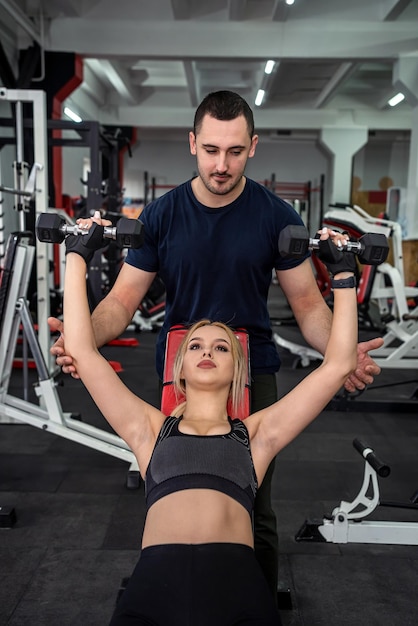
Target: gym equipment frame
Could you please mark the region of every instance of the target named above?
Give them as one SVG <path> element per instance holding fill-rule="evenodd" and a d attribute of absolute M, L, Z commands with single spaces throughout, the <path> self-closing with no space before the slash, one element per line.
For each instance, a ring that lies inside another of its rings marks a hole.
<path fill-rule="evenodd" d="M 383 263 L 377 267 L 371 291 L 370 298 L 378 303 L 379 310 L 386 327 L 386 331 L 383 337 L 384 345 L 373 353 L 373 358 L 379 366 L 397 369 L 413 369 L 418 368 L 418 306 L 411 310 L 408 306 L 408 299 L 418 298 L 418 287 L 405 286 L 402 245 L 402 234 L 401 227 L 397 222 L 373 217 L 357 206 L 334 205 L 330 207 L 323 219 L 324 224 L 330 227 L 345 228 L 354 236 L 368 231 L 379 232 L 391 237 L 393 250 L 393 265 Z M 386 279 L 390 284 L 386 286 Z"/>
<path fill-rule="evenodd" d="M 15 189 L 3 187 L 0 179 L 0 192 L 14 194 L 15 198 L 15 207 L 19 212 L 19 229 L 25 231 L 25 214 L 28 210 L 29 202 L 33 202 L 35 206 L 35 221 L 41 213 L 61 210 L 49 207 L 48 198 L 49 194 L 48 147 L 64 146 L 85 147 L 89 148 L 90 170 L 86 183 L 87 189 L 87 207 L 89 212 L 102 208 L 103 198 L 101 187 L 103 180 L 100 166 L 102 157 L 106 155 L 110 179 L 114 182 L 119 154 L 117 149 L 119 138 L 111 137 L 99 123 L 93 121 L 77 123 L 66 120 L 47 120 L 46 94 L 43 90 L 11 89 L 0 87 L 0 99 L 16 104 L 15 136 L 0 137 L 0 148 L 7 144 L 16 144 L 15 179 Z M 50 373 L 55 371 L 55 363 L 49 352 L 49 334 L 47 320 L 50 314 L 50 269 L 49 262 L 50 256 L 46 242 L 38 242 L 36 248 L 37 302 L 37 319 L 39 327 L 39 343 Z M 23 160 L 24 148 L 23 134 L 26 129 L 33 131 L 33 153 L 34 163 L 27 181 L 23 179 L 28 166 Z M 98 269 L 90 272 L 89 284 L 91 296 L 96 305 L 102 297 L 101 263 L 97 263 Z M 74 131 L 78 137 L 53 137 L 53 130 Z M 23 104 L 32 105 L 32 119 L 23 118 Z M 1 126 L 13 126 L 13 120 L 1 118 Z M 113 203 L 113 182 L 111 198 Z"/>
<path fill-rule="evenodd" d="M 25 231 L 24 218 L 24 212 L 28 209 L 22 200 L 32 200 L 35 205 L 36 215 L 48 211 L 48 163 L 47 138 L 46 95 L 42 90 L 15 90 L 0 88 L 0 100 L 5 100 L 16 104 L 16 160 L 15 165 L 16 179 L 16 189 L 10 189 L 2 188 L 4 192 L 16 194 L 15 206 L 19 212 L 20 230 Z M 49 351 L 49 332 L 47 320 L 50 314 L 50 301 L 49 286 L 47 278 L 49 274 L 49 258 L 46 243 L 40 243 L 36 249 L 36 270 L 38 278 L 37 285 L 38 296 L 37 301 L 37 315 L 39 327 L 39 344 L 44 360 L 48 367 L 48 371 L 52 371 L 52 360 Z M 22 103 L 32 104 L 33 112 L 33 119 L 37 121 L 33 125 L 34 164 L 26 186 L 24 188 L 23 173 L 24 169 L 23 154 L 23 118 Z"/>
<path fill-rule="evenodd" d="M 0 422 L 2 417 L 16 421 L 25 423 L 123 460 L 130 464 L 126 486 L 131 487 L 130 481 L 138 483 L 139 470 L 134 454 L 123 440 L 116 435 L 82 422 L 63 411 L 57 391 L 55 382 L 50 376 L 39 345 L 25 297 L 35 251 L 32 241 L 33 233 L 13 233 L 10 237 L 0 291 L 1 315 L 0 320 Z M 24 338 L 28 343 L 37 368 L 38 381 L 35 387 L 36 394 L 40 401 L 39 405 L 10 395 L 8 391 L 15 349 L 20 325 L 22 326 Z"/>
<path fill-rule="evenodd" d="M 390 467 L 379 459 L 372 448 L 358 439 L 354 439 L 353 446 L 365 460 L 365 467 L 363 484 L 356 498 L 351 502 L 341 501 L 329 517 L 325 516 L 321 521 L 306 520 L 295 537 L 296 541 L 306 541 L 340 543 L 366 543 L 389 544 L 418 545 L 418 492 L 415 493 L 410 502 L 380 502 L 378 477 L 384 478 L 390 475 Z M 417 522 L 363 520 L 379 506 L 401 509 L 414 509 L 417 513 Z"/>
<path fill-rule="evenodd" d="M 385 328 L 383 335 L 384 345 L 371 353 L 373 360 L 382 368 L 389 368 L 415 371 L 418 367 L 418 306 L 411 310 L 408 306 L 408 299 L 418 298 L 418 287 L 409 287 L 404 284 L 404 275 L 401 228 L 399 224 L 390 220 L 372 217 L 358 206 L 332 205 L 323 218 L 323 223 L 329 227 L 347 230 L 351 236 L 357 237 L 367 232 L 379 233 L 391 238 L 393 253 L 393 266 L 386 262 L 375 267 L 374 279 L 369 299 L 377 301 Z M 352 411 L 379 411 L 386 412 L 397 411 L 403 413 L 416 413 L 418 406 L 418 386 L 408 398 L 393 398 L 386 400 L 363 400 L 359 394 L 339 394 L 325 407 L 329 410 Z M 313 361 L 322 359 L 322 355 L 309 347 L 284 340 L 277 332 L 272 335 L 278 346 L 296 355 L 303 367 L 307 366 Z M 414 380 L 392 383 L 397 386 L 418 382 Z M 385 277 L 389 278 L 391 285 L 385 285 Z M 358 291 L 364 287 L 361 277 Z M 377 386 L 369 388 L 378 390 Z"/>
<path fill-rule="evenodd" d="M 370 216 L 358 206 L 335 205 L 324 215 L 323 223 L 332 228 L 344 228 L 354 236 L 363 235 L 369 231 L 392 238 L 394 265 L 384 262 L 377 266 L 371 291 L 370 298 L 378 303 L 379 309 L 385 328 L 385 332 L 383 336 L 384 343 L 382 347 L 372 353 L 372 357 L 381 368 L 406 369 L 418 369 L 418 306 L 411 310 L 408 306 L 408 299 L 418 298 L 418 287 L 409 287 L 404 284 L 404 276 L 401 227 L 395 222 Z M 292 342 L 287 342 L 276 333 L 274 337 L 277 344 L 300 357 L 302 366 L 307 366 L 311 361 L 323 357 L 308 347 L 300 346 Z M 390 285 L 385 285 L 385 278 L 389 279 Z M 361 278 L 359 289 L 362 283 Z"/>

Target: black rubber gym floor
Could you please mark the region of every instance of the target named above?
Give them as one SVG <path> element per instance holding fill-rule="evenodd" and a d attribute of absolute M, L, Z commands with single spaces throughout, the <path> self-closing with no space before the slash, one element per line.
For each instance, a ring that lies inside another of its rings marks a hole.
<path fill-rule="evenodd" d="M 342 500 L 352 501 L 363 483 L 364 463 L 351 444 L 355 437 L 363 438 L 392 469 L 390 476 L 379 481 L 382 500 L 408 501 L 418 488 L 418 412 L 388 412 L 376 403 L 410 398 L 418 386 L 416 371 L 384 370 L 373 387 L 360 397 L 372 401 L 372 410 L 325 410 L 313 424 L 278 456 L 273 489 L 273 505 L 277 514 L 281 555 L 279 569 L 281 590 L 289 588 L 293 608 L 280 610 L 284 626 L 416 626 L 418 619 L 418 546 L 399 545 L 318 543 L 309 541 L 297 542 L 295 536 L 306 518 L 321 518 L 332 511 Z M 12 529 L 0 529 L 0 624 L 10 626 L 104 626 L 108 623 L 123 579 L 129 576 L 138 558 L 144 514 L 143 488 L 132 490 L 126 488 L 127 463 L 27 425 L 0 425 L 0 504 L 3 512 L 13 507 L 18 518 Z M 148 401 L 158 404 L 154 359 L 155 334 L 150 333 L 131 334 L 139 340 L 139 347 L 105 347 L 106 357 L 122 364 L 124 381 Z M 110 430 L 79 382 L 67 377 L 58 389 L 64 411 L 80 413 L 85 422 Z M 283 366 L 278 377 L 281 393 L 292 387 L 309 369 L 295 367 L 295 356 L 283 352 Z M 374 519 L 418 522 L 418 510 L 377 509 L 372 515 Z M 283 319 L 289 316 L 277 289 L 272 287 L 271 316 Z M 285 323 L 275 326 L 275 331 L 292 341 L 301 340 L 295 326 Z M 10 392 L 21 397 L 21 374 L 15 371 Z M 393 383 L 416 379 L 409 385 L 388 386 Z"/>

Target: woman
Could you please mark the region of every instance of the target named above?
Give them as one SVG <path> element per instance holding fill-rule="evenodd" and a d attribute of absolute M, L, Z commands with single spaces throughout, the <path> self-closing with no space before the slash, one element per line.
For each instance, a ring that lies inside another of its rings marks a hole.
<path fill-rule="evenodd" d="M 66 240 L 67 253 L 64 298 L 65 340 L 83 382 L 106 419 L 135 454 L 145 485 L 148 510 L 143 533 L 141 557 L 111 620 L 111 626 L 154 624 L 166 626 L 220 626 L 232 624 L 277 625 L 278 617 L 274 602 L 254 555 L 251 516 L 256 490 L 274 456 L 297 436 L 323 409 L 355 368 L 357 359 L 357 307 L 352 255 L 341 253 L 330 241 L 340 245 L 345 236 L 323 229 L 321 239 L 334 274 L 334 311 L 332 331 L 323 362 L 291 391 L 275 404 L 248 417 L 245 422 L 230 419 L 226 409 L 228 398 L 236 405 L 242 396 L 245 369 L 241 347 L 233 332 L 223 324 L 203 320 L 191 327 L 179 349 L 175 364 L 175 383 L 186 396 L 186 402 L 170 417 L 130 392 L 96 348 L 86 293 L 86 262 L 90 253 L 81 237 L 69 236 Z M 98 231 L 105 222 L 95 215 L 94 220 L 78 220 L 80 226 Z"/>

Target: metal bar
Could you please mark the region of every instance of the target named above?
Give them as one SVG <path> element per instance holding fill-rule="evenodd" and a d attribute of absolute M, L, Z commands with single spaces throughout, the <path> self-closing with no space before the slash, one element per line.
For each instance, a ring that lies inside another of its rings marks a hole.
<path fill-rule="evenodd" d="M 17 191 L 15 195 L 15 208 L 18 212 L 19 226 L 20 231 L 25 231 L 25 219 L 24 210 L 25 206 L 20 197 L 24 191 L 24 156 L 23 121 L 22 102 L 17 100 L 15 109 L 16 127 L 16 151 L 15 174 L 15 186 Z"/>
<path fill-rule="evenodd" d="M 34 27 L 32 22 L 15 3 L 10 0 L 0 0 L 0 4 L 9 14 L 22 29 L 34 40 L 41 45 L 42 41 L 41 35 Z"/>
<path fill-rule="evenodd" d="M 16 304 L 16 308 L 19 312 L 25 334 L 25 336 L 35 362 L 38 374 L 40 380 L 45 380 L 49 378 L 49 374 L 34 331 L 32 319 L 25 299 L 23 298 L 19 298 Z"/>
<path fill-rule="evenodd" d="M 33 410 L 33 406 L 28 402 L 27 411 L 24 411 L 23 404 L 17 408 L 8 402 L 8 395 L 4 404 L 0 404 L 0 412 L 9 418 L 22 422 L 49 432 L 117 458 L 125 461 L 133 465 L 137 463 L 133 452 L 126 448 L 123 440 L 113 443 L 103 440 L 100 436 L 105 432 L 91 425 L 89 433 L 79 431 L 74 428 L 70 428 L 67 424 L 53 421 L 49 419 L 49 415 L 46 411 L 42 414 L 36 414 Z"/>
<path fill-rule="evenodd" d="M 34 125 L 34 161 L 43 165 L 43 169 L 38 172 L 37 187 L 35 194 L 35 202 L 36 220 L 41 213 L 47 212 L 48 206 L 48 157 L 46 92 L 32 90 L 27 94 L 33 103 L 33 119 L 37 121 Z M 49 350 L 50 346 L 50 335 L 47 320 L 50 315 L 49 271 L 49 260 L 47 244 L 37 240 L 36 251 L 37 293 L 37 306 L 38 340 L 48 371 L 52 372 L 54 367 Z"/>
<path fill-rule="evenodd" d="M 35 205 L 36 219 L 40 213 L 48 212 L 48 167 L 46 101 L 46 93 L 40 90 L 33 90 L 19 89 L 11 90 L 0 88 L 0 98 L 13 102 L 19 103 L 23 102 L 32 103 L 33 107 L 33 120 L 37 120 L 33 125 L 34 153 L 34 162 L 44 165 L 42 169 L 38 170 L 37 185 L 34 199 Z M 50 313 L 49 280 L 49 264 L 47 244 L 42 242 L 37 242 L 36 253 L 37 291 L 38 295 L 37 302 L 38 339 L 44 359 L 49 371 L 53 371 L 52 358 L 49 352 L 49 344 L 50 340 L 47 319 Z"/>

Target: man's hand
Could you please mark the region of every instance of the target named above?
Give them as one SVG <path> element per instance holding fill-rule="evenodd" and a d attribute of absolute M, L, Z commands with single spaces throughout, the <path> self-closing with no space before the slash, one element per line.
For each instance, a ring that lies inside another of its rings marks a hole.
<path fill-rule="evenodd" d="M 359 343 L 357 351 L 357 366 L 355 372 L 349 376 L 345 383 L 344 387 L 348 392 L 352 393 L 358 390 L 364 390 L 366 386 L 372 384 L 375 376 L 380 375 L 381 369 L 373 360 L 367 352 L 380 348 L 384 343 L 383 338 L 379 337 L 368 341 Z"/>
<path fill-rule="evenodd" d="M 64 338 L 64 328 L 63 323 L 58 319 L 50 316 L 47 321 L 51 332 L 59 332 L 60 336 L 52 346 L 50 350 L 51 355 L 55 356 L 57 366 L 61 367 L 63 373 L 70 374 L 74 378 L 78 379 L 79 377 L 71 357 L 65 353 Z"/>

